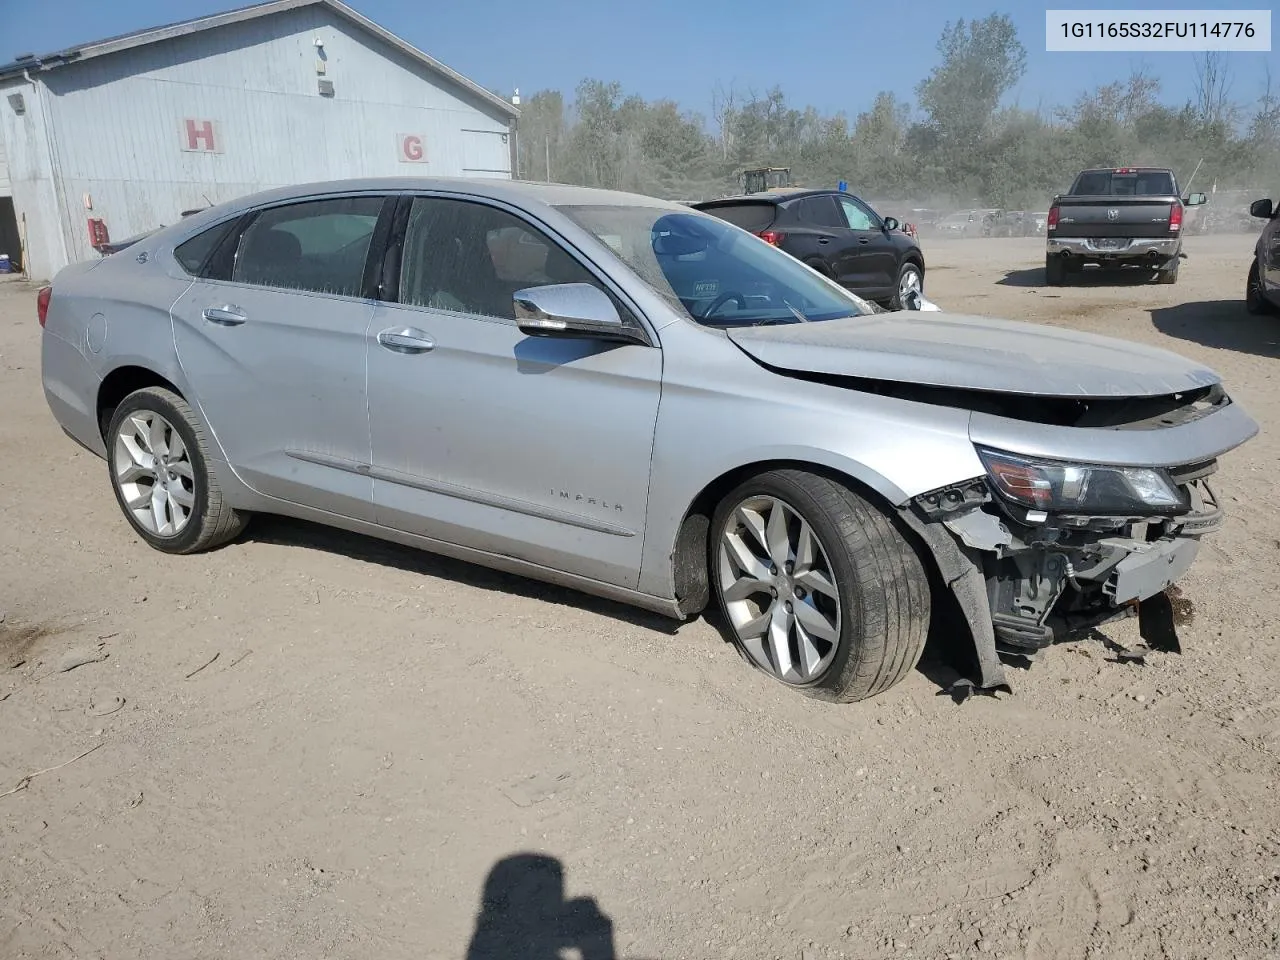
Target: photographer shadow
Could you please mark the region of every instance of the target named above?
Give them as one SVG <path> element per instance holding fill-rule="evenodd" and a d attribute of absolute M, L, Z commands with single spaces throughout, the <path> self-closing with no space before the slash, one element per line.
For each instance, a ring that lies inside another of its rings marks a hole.
<path fill-rule="evenodd" d="M 586 897 L 565 900 L 564 865 L 555 857 L 521 852 L 505 858 L 494 865 L 486 879 L 475 929 L 465 960 L 560 960 L 563 950 L 576 949 L 582 960 L 617 960 L 611 919 L 601 911 L 594 898 Z"/>

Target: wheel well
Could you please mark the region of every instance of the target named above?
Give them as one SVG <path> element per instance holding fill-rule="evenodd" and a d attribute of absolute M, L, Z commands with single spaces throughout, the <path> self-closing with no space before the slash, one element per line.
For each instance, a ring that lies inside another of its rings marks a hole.
<path fill-rule="evenodd" d="M 675 595 L 682 615 L 692 617 L 702 611 L 710 601 L 710 588 L 708 562 L 708 541 L 712 519 L 719 504 L 732 489 L 750 477 L 774 470 L 783 469 L 799 470 L 827 478 L 850 488 L 869 501 L 883 508 L 889 516 L 896 519 L 896 510 L 882 495 L 864 483 L 844 473 L 819 465 L 802 461 L 777 460 L 752 463 L 728 471 L 707 484 L 696 496 L 681 522 L 672 556 Z M 925 551 L 920 555 L 927 566 L 934 562 L 931 552 Z"/>
<path fill-rule="evenodd" d="M 99 387 L 97 399 L 97 417 L 100 433 L 105 441 L 108 427 L 116 409 L 123 399 L 136 390 L 148 387 L 164 387 L 182 396 L 177 387 L 165 378 L 147 368 L 136 366 L 124 366 L 110 372 Z"/>
<path fill-rule="evenodd" d="M 951 584 L 943 575 L 938 555 L 921 531 L 902 519 L 902 513 L 880 493 L 861 481 L 842 472 L 807 462 L 780 460 L 752 463 L 725 473 L 708 484 L 695 498 L 680 526 L 672 559 L 675 591 L 679 612 L 686 617 L 697 616 L 710 601 L 708 542 L 712 517 L 718 505 L 733 488 L 751 476 L 777 469 L 802 470 L 842 484 L 882 510 L 917 553 L 929 579 L 932 608 L 929 642 L 949 652 L 964 649 L 975 656 L 979 635 Z"/>

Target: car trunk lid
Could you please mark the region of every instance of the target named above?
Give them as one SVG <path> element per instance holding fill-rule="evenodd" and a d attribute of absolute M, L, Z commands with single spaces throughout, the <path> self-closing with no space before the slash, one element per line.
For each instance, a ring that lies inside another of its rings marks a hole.
<path fill-rule="evenodd" d="M 1059 209 L 1057 226 L 1052 235 L 1057 238 L 1104 238 L 1117 237 L 1140 238 L 1164 238 L 1178 235 L 1169 228 L 1173 207 L 1181 205 L 1179 201 L 1168 198 L 1095 196 L 1091 197 L 1062 197 L 1057 204 Z"/>

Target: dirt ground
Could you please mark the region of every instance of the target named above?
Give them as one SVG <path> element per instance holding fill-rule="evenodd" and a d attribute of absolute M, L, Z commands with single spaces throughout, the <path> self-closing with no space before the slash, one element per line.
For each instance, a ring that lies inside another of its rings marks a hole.
<path fill-rule="evenodd" d="M 1241 302 L 1252 237 L 1191 237 L 1179 284 L 1041 286 L 1041 240 L 927 242 L 929 295 L 946 308 L 1098 331 L 1172 349 L 1215 367 L 1264 431 L 1223 463 L 1217 484 L 1231 515 L 1182 586 L 1194 609 L 1181 654 L 1122 665 L 1097 641 L 1052 649 L 1030 671 L 1011 670 L 1015 695 L 956 704 L 922 671 L 877 700 L 844 707 L 811 702 L 748 668 L 704 619 L 680 626 L 620 606 L 305 524 L 260 518 L 241 541 L 208 555 L 173 559 L 145 547 L 118 513 L 103 465 L 60 433 L 42 398 L 33 288 L 0 282 L 0 958 L 288 958 L 459 960 L 510 960 L 576 956 L 656 960 L 740 958 L 1274 958 L 1280 955 L 1280 705 L 1277 695 L 1280 607 L 1280 438 L 1280 321 L 1249 318 Z M 1120 642 L 1137 641 L 1133 622 L 1109 631 Z M 479 912 L 487 882 L 493 909 Z"/>

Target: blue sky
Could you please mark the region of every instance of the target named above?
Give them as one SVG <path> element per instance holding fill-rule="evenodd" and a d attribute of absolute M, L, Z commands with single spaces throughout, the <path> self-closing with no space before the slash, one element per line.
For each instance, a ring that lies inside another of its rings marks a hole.
<path fill-rule="evenodd" d="M 779 83 L 793 105 L 811 104 L 826 114 L 842 110 L 852 115 L 867 107 L 878 90 L 888 89 L 906 97 L 935 64 L 937 36 L 946 20 L 980 17 L 996 10 L 1011 13 L 1028 54 L 1028 72 L 1010 97 L 1026 107 L 1061 105 L 1097 84 L 1125 77 L 1135 66 L 1144 66 L 1162 79 L 1164 100 L 1179 103 L 1193 96 L 1193 54 L 1045 53 L 1044 5 L 1012 0 L 653 0 L 642 3 L 611 3 L 606 0 L 475 0 L 469 3 L 414 0 L 349 0 L 359 11 L 486 87 L 529 94 L 549 86 L 569 92 L 584 77 L 621 81 L 626 90 L 650 98 L 670 98 L 706 115 L 715 84 L 762 91 Z M 0 61 L 25 52 L 43 53 L 82 42 L 242 5 L 237 0 L 0 0 Z M 1280 93 L 1280 53 L 1230 53 L 1234 100 L 1254 103 L 1262 90 L 1265 65 L 1269 63 Z M 1082 4 L 1052 3 L 1053 8 L 1168 9 L 1175 0 L 1091 1 Z M 1200 0 L 1185 7 L 1224 8 L 1229 4 Z M 1235 2 L 1230 7 L 1265 8 L 1267 3 Z"/>

